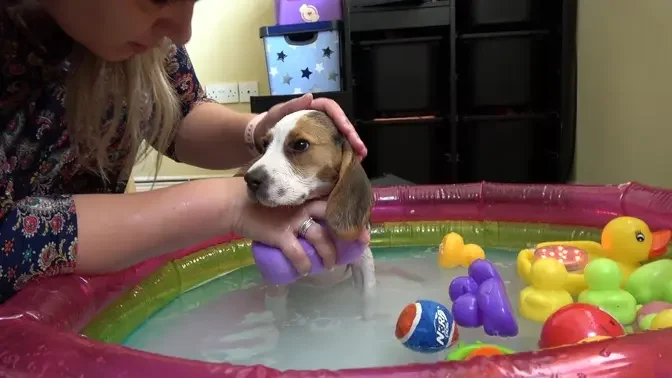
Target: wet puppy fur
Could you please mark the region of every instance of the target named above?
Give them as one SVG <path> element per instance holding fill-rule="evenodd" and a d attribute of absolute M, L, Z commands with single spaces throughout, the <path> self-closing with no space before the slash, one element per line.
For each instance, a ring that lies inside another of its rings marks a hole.
<path fill-rule="evenodd" d="M 370 182 L 351 146 L 337 128 L 333 120 L 325 113 L 313 110 L 294 112 L 280 120 L 263 138 L 263 154 L 240 169 L 236 175 L 245 177 L 250 197 L 262 205 L 267 207 L 300 205 L 311 199 L 327 197 L 326 223 L 336 236 L 344 240 L 355 240 L 360 236 L 363 229 L 369 226 L 370 215 L 373 204 L 373 196 Z"/>

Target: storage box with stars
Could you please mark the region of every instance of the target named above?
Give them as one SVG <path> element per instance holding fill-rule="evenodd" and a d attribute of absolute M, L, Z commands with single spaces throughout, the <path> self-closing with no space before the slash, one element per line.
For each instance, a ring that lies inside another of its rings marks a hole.
<path fill-rule="evenodd" d="M 260 34 L 264 41 L 266 59 L 271 95 L 281 95 L 339 91 L 342 87 L 341 70 L 340 21 L 326 21 L 321 22 L 274 26 L 261 28 Z"/>

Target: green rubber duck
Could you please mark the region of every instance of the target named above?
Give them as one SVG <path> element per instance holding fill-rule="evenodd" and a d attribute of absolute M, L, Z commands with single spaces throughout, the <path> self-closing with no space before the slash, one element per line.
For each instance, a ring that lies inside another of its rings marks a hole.
<path fill-rule="evenodd" d="M 623 325 L 631 325 L 635 321 L 638 307 L 636 298 L 627 291 L 620 288 L 620 284 L 623 276 L 618 264 L 614 261 L 606 258 L 600 258 L 592 261 L 584 268 L 584 277 L 588 288 L 580 293 L 577 302 L 591 304 L 596 306 L 610 314 Z"/>
<path fill-rule="evenodd" d="M 672 260 L 668 259 L 663 259 L 648 263 L 640 267 L 631 274 L 627 282 L 626 288 L 628 292 L 632 293 L 640 304 L 646 304 L 657 301 L 662 301 L 672 303 Z"/>

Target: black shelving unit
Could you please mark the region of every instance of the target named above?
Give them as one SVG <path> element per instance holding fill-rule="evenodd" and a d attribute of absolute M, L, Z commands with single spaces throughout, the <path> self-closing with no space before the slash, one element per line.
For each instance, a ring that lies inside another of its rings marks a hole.
<path fill-rule="evenodd" d="M 439 0 L 420 2 L 393 2 L 371 6 L 359 6 L 370 1 L 345 0 L 342 36 L 343 92 L 315 94 L 331 97 L 344 107 L 370 150 L 363 164 L 371 178 L 391 174 L 418 184 L 433 184 L 480 181 L 521 182 L 568 182 L 573 162 L 576 109 L 576 46 L 575 37 L 577 0 Z M 293 96 L 253 98 L 252 111 L 262 111 Z"/>

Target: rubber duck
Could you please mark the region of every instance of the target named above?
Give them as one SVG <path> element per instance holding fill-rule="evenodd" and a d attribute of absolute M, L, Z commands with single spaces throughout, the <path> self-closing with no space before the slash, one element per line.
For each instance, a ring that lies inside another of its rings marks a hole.
<path fill-rule="evenodd" d="M 657 315 L 666 310 L 672 310 L 672 303 L 661 301 L 654 301 L 639 307 L 635 323 L 633 323 L 633 328 L 635 332 L 647 331 L 651 329 L 652 322 L 656 317 Z M 660 321 L 665 318 L 661 318 Z"/>
<path fill-rule="evenodd" d="M 568 273 L 562 263 L 554 259 L 541 259 L 533 262 L 530 274 L 531 285 L 523 289 L 520 294 L 520 298 L 519 309 L 522 316 L 528 319 L 542 323 L 557 310 L 565 306 L 573 303 L 573 298 L 567 291 L 563 289 Z"/>
<path fill-rule="evenodd" d="M 610 314 L 620 323 L 624 325 L 629 325 L 634 323 L 637 315 L 638 306 L 635 297 L 627 291 L 620 288 L 620 284 L 622 280 L 622 273 L 617 263 L 612 260 L 605 258 L 599 258 L 590 262 L 586 267 L 584 271 L 584 275 L 588 288 L 580 293 L 578 297 L 578 302 L 595 305 Z"/>
<path fill-rule="evenodd" d="M 661 257 L 666 253 L 668 244 L 672 235 L 672 230 L 663 230 L 652 232 L 646 223 L 640 219 L 627 216 L 613 218 L 602 230 L 600 242 L 586 240 L 574 241 L 557 241 L 540 243 L 533 249 L 524 249 L 519 252 L 517 259 L 517 267 L 519 276 L 529 283 L 529 273 L 533 262 L 537 259 L 535 252 L 540 249 L 552 247 L 574 248 L 585 252 L 587 256 L 587 262 L 600 257 L 606 257 L 618 263 L 623 276 L 620 286 L 624 287 L 630 275 L 644 262 Z M 580 294 L 587 286 L 582 272 L 578 271 L 570 271 L 564 288 L 575 296 Z"/>
<path fill-rule="evenodd" d="M 485 259 L 485 252 L 481 247 L 475 244 L 465 244 L 462 236 L 454 232 L 448 233 L 450 234 L 445 235 L 439 247 L 438 256 L 438 264 L 444 268 L 463 267 L 469 267 L 473 261 L 480 259 Z"/>
<path fill-rule="evenodd" d="M 672 309 L 668 309 L 662 311 L 655 316 L 651 322 L 650 330 L 659 330 L 661 329 L 672 328 Z"/>
<path fill-rule="evenodd" d="M 625 288 L 629 292 L 636 298 L 639 304 L 645 305 L 657 301 L 662 301 L 672 303 L 672 260 L 668 259 L 662 259 L 643 265 L 631 274 L 628 280 Z"/>

